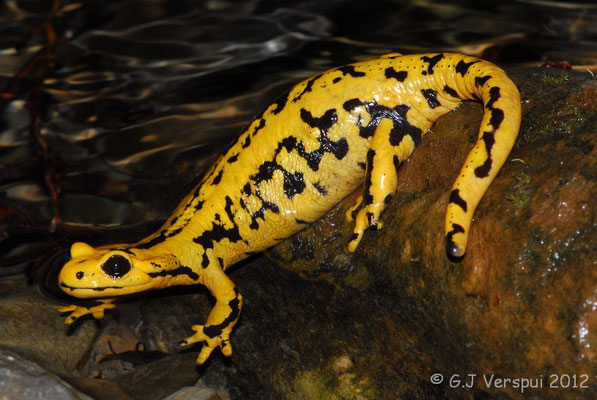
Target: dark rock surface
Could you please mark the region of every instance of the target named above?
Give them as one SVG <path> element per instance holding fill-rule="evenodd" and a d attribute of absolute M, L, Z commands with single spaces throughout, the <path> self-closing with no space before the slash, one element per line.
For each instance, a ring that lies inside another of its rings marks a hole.
<path fill-rule="evenodd" d="M 98 326 L 94 321 L 86 320 L 73 330 L 69 330 L 57 316 L 57 304 L 50 303 L 47 299 L 41 298 L 37 292 L 29 290 L 0 300 L 0 346 L 11 350 L 53 372 L 60 375 L 67 376 L 73 373 L 79 365 L 85 363 L 88 350 L 98 334 Z"/>

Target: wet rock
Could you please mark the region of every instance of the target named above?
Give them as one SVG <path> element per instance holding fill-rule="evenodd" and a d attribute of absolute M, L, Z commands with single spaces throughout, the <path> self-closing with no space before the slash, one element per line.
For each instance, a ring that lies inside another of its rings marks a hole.
<path fill-rule="evenodd" d="M 87 350 L 91 345 L 98 332 L 97 324 L 89 319 L 77 324 L 76 329 L 67 327 L 57 310 L 59 305 L 52 303 L 32 290 L 27 290 L 11 297 L 0 299 L 0 346 L 13 350 L 22 356 L 59 375 L 69 375 L 75 372 L 79 363 L 84 363 Z"/>
<path fill-rule="evenodd" d="M 116 400 L 132 400 L 132 398 L 119 384 L 102 379 L 67 376 L 63 378 L 68 382 L 82 392 L 83 392 L 90 396 L 95 400 L 101 400 L 105 399 Z"/>
<path fill-rule="evenodd" d="M 82 400 L 91 400 L 91 398 L 79 392 L 53 374 L 49 373 L 38 365 L 22 357 L 16 353 L 6 349 L 0 348 L 0 398 L 5 399 L 14 399 L 43 400 L 47 399 Z"/>
<path fill-rule="evenodd" d="M 169 396 L 163 400 L 228 400 L 229 396 L 225 393 L 216 391 L 216 390 L 210 388 L 200 387 L 192 386 L 194 387 L 185 387 L 181 389 Z"/>
<path fill-rule="evenodd" d="M 112 379 L 117 382 L 135 399 L 160 399 L 167 396 L 182 387 L 194 384 L 199 378 L 199 372 L 194 364 L 195 354 L 183 354 L 179 355 L 174 355 L 168 358 L 148 364 L 138 368 L 133 372 L 120 375 Z"/>
<path fill-rule="evenodd" d="M 4 297 L 10 294 L 18 292 L 27 288 L 27 280 L 23 273 L 23 275 L 18 275 L 6 277 L 0 277 L 0 297 Z"/>
<path fill-rule="evenodd" d="M 199 373 L 194 363 L 195 354 L 176 355 L 157 361 L 135 366 L 134 370 L 124 369 L 119 373 L 114 373 L 106 379 L 98 376 L 93 378 L 77 377 L 64 377 L 68 382 L 82 391 L 92 396 L 97 400 L 123 400 L 138 399 L 159 400 L 186 386 L 194 384 L 199 378 Z"/>
<path fill-rule="evenodd" d="M 232 393 L 240 398 L 418 398 L 499 396 L 516 399 L 528 394 L 543 398 L 594 398 L 597 393 L 593 372 L 597 366 L 597 267 L 596 180 L 597 83 L 588 72 L 536 68 L 514 70 L 510 75 L 522 91 L 523 121 L 519 138 L 510 157 L 476 211 L 467 256 L 457 264 L 445 257 L 443 223 L 451 185 L 475 139 L 482 115 L 482 105 L 469 102 L 436 123 L 409 160 L 400 168 L 398 193 L 383 215 L 384 230 L 368 231 L 355 255 L 345 250 L 353 226 L 342 217 L 358 195 L 353 194 L 318 222 L 269 251 L 268 256 L 293 273 L 273 268 L 269 259 L 260 258 L 231 274 L 241 288 L 245 301 L 242 319 L 231 340 L 236 352 L 231 358 L 235 368 L 227 372 Z M 430 380 L 433 373 L 441 373 L 445 382 L 433 385 Z M 471 388 L 463 387 L 468 374 L 476 374 Z M 345 368 L 337 369 L 338 360 L 349 360 Z M 541 387 L 520 389 L 523 383 Z"/>
<path fill-rule="evenodd" d="M 131 399 L 159 400 L 169 395 L 182 387 L 195 384 L 200 377 L 201 370 L 195 364 L 196 353 L 177 354 L 180 350 L 175 344 L 188 334 L 186 330 L 194 323 L 198 322 L 200 317 L 193 322 L 184 318 L 175 318 L 187 309 L 194 309 L 196 295 L 184 295 L 185 288 L 178 288 L 182 292 L 176 296 L 169 290 L 147 293 L 140 302 L 138 298 L 118 305 L 117 310 L 109 313 L 99 323 L 101 331 L 94 342 L 86 348 L 87 356 L 85 362 L 80 364 L 78 370 L 79 374 L 64 377 L 69 383 L 98 400 Z M 203 293 L 205 300 L 205 311 L 209 309 L 207 293 Z M 186 320 L 189 325 L 183 325 Z"/>

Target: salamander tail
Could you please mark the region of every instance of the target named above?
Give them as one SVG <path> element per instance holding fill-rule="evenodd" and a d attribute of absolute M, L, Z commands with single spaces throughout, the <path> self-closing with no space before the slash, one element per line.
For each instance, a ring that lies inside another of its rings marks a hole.
<path fill-rule="evenodd" d="M 447 209 L 445 224 L 446 250 L 452 258 L 462 258 L 465 253 L 473 214 L 480 200 L 506 160 L 518 135 L 521 117 L 520 95 L 514 83 L 506 76 L 505 72 L 493 64 L 472 57 L 453 55 L 462 59 L 455 66 L 455 70 L 446 76 L 446 86 L 452 90 L 453 95 L 463 99 L 480 99 L 484 105 L 484 115 L 480 128 L 477 142 L 469 154 L 461 171 L 452 188 Z"/>

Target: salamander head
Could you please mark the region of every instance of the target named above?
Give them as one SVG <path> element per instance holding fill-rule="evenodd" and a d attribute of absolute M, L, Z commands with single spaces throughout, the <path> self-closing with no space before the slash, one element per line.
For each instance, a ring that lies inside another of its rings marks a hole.
<path fill-rule="evenodd" d="M 138 258 L 129 250 L 94 248 L 82 242 L 77 242 L 72 245 L 70 253 L 72 258 L 61 269 L 58 279 L 59 285 L 64 292 L 73 296 L 83 298 L 117 296 L 143 291 L 155 287 L 159 280 L 150 276 L 150 272 L 155 269 L 148 260 L 142 260 Z"/>

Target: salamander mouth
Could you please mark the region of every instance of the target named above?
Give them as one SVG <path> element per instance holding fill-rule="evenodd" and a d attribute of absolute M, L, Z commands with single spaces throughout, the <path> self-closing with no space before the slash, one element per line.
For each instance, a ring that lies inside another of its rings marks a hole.
<path fill-rule="evenodd" d="M 76 287 L 70 286 L 63 282 L 61 282 L 60 285 L 62 287 L 68 289 L 72 291 L 79 290 L 90 290 L 99 292 L 102 291 L 109 289 L 124 289 L 124 287 L 115 286 L 101 287 Z"/>

